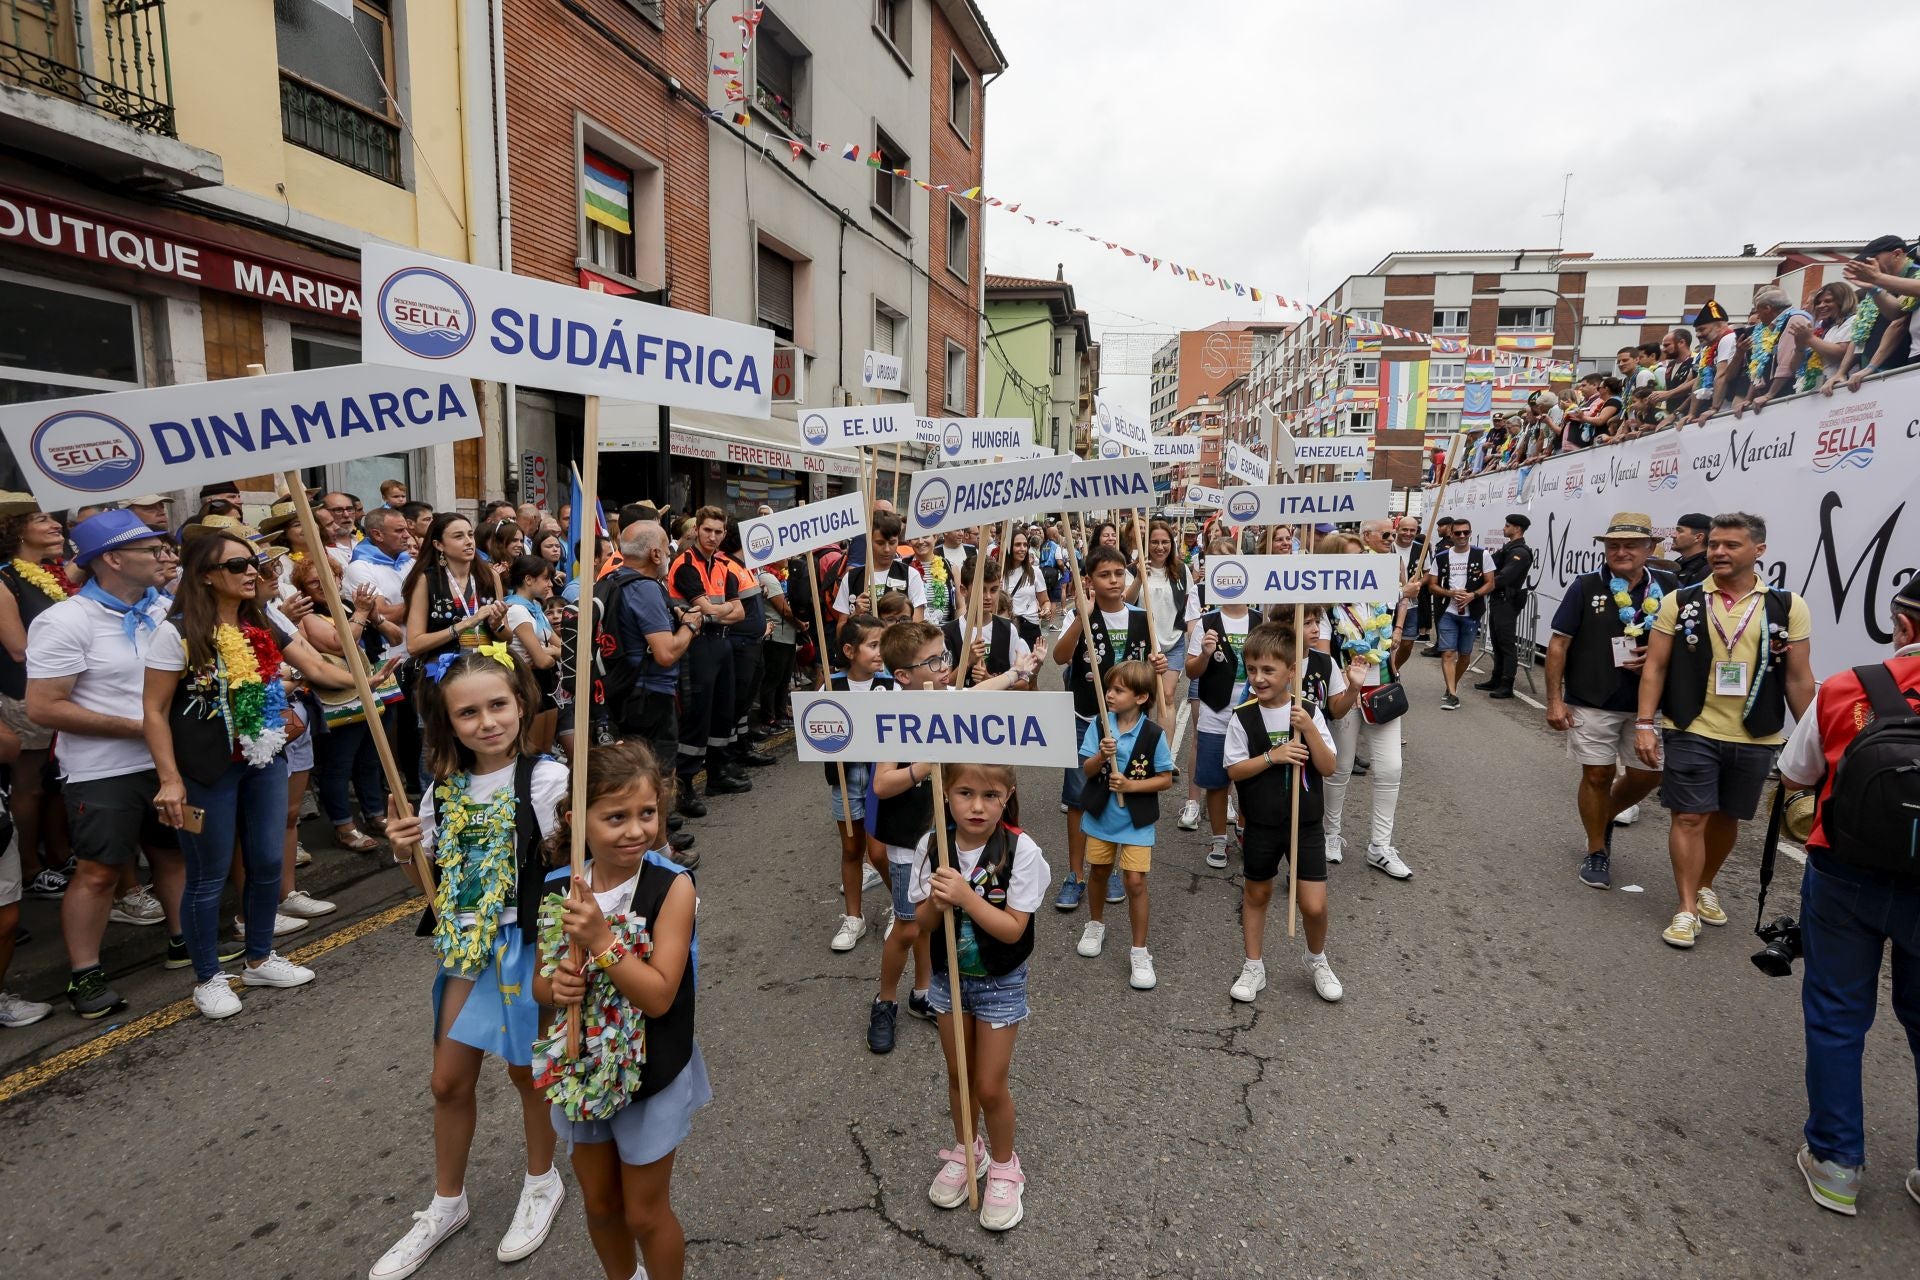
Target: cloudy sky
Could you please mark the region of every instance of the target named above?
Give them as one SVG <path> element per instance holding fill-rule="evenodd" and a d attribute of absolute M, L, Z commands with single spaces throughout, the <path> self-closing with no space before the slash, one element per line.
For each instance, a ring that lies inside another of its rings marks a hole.
<path fill-rule="evenodd" d="M 987 90 L 987 192 L 1121 243 L 1314 302 L 1392 250 L 1554 247 L 1564 173 L 1571 172 L 1563 244 L 1601 256 L 1738 254 L 1742 245 L 1920 234 L 1920 148 L 1901 140 L 1917 119 L 1911 50 L 1920 47 L 1920 5 L 1904 0 L 1744 0 L 1738 5 L 1611 3 L 1338 4 L 1315 0 L 979 0 L 1011 68 Z M 1228 318 L 1291 317 L 1158 274 L 1082 238 L 994 213 L 985 240 L 989 272 L 1051 277 L 1060 262 L 1097 332 L 1164 331 Z M 1109 388 L 1144 413 L 1147 380 L 1107 378 Z"/>

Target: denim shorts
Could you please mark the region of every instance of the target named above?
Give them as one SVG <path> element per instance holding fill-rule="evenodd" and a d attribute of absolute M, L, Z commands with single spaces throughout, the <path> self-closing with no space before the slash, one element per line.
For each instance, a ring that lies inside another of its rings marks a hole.
<path fill-rule="evenodd" d="M 1027 994 L 1028 963 L 1023 963 L 1013 971 L 997 977 L 961 977 L 962 1002 L 965 1013 L 995 1029 L 1016 1025 L 1030 1016 Z M 935 966 L 928 990 L 928 1002 L 937 1014 L 950 1014 L 952 1010 L 946 967 Z"/>
<path fill-rule="evenodd" d="M 1174 639 L 1162 646 L 1161 651 L 1166 657 L 1169 670 L 1177 673 L 1182 670 L 1187 653 L 1188 643 L 1188 635 L 1183 629 Z"/>
<path fill-rule="evenodd" d="M 285 751 L 289 774 L 312 771 L 315 762 L 313 729 L 309 726 L 301 735 L 287 744 Z"/>
<path fill-rule="evenodd" d="M 915 920 L 918 905 L 910 899 L 909 892 L 913 871 L 913 863 L 909 861 L 896 861 L 888 859 L 888 873 L 891 880 L 892 903 L 896 921 L 911 923 Z"/>
<path fill-rule="evenodd" d="M 845 767 L 847 783 L 847 796 L 852 808 L 851 819 L 856 822 L 865 822 L 865 795 L 869 778 L 869 765 L 865 763 L 848 763 Z M 837 776 L 828 785 L 830 800 L 830 813 L 836 824 L 849 817 L 842 804 L 842 793 Z"/>
<path fill-rule="evenodd" d="M 1471 655 L 1477 638 L 1480 621 L 1470 616 L 1456 614 L 1449 611 L 1442 614 L 1439 620 L 1437 645 L 1443 651 Z"/>
<path fill-rule="evenodd" d="M 1204 791 L 1225 790 L 1231 784 L 1224 765 L 1224 733 L 1198 732 L 1196 736 L 1193 782 Z"/>

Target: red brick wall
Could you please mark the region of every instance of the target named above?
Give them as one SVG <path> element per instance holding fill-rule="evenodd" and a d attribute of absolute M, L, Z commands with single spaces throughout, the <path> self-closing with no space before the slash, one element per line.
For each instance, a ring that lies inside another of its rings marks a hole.
<path fill-rule="evenodd" d="M 929 264 L 926 413 L 939 414 L 946 402 L 945 353 L 949 339 L 968 352 L 968 385 L 959 401 L 962 416 L 976 414 L 980 368 L 978 302 L 988 211 L 977 201 L 958 202 L 971 215 L 970 258 L 964 283 L 948 270 L 946 229 L 950 196 L 936 191 L 929 196 Z M 981 76 L 938 5 L 932 5 L 931 65 L 928 73 L 930 154 L 926 180 L 936 186 L 945 183 L 958 192 L 983 184 L 985 107 Z M 974 83 L 970 149 L 948 121 L 952 60 L 956 57 Z"/>
<path fill-rule="evenodd" d="M 512 259 L 516 273 L 575 283 L 580 246 L 575 111 L 660 161 L 665 171 L 664 214 L 667 276 L 673 306 L 705 313 L 710 306 L 707 121 L 691 102 L 670 103 L 666 86 L 594 28 L 552 0 L 507 0 L 504 12 L 507 110 L 512 211 Z M 664 33 L 620 0 L 576 0 L 621 42 L 679 79 L 692 93 L 704 92 L 708 77 L 705 40 L 694 28 L 691 6 L 668 4 Z"/>

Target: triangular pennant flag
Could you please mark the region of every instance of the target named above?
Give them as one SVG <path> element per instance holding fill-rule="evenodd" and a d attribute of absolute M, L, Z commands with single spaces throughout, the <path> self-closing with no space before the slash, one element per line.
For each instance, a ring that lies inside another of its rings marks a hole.
<path fill-rule="evenodd" d="M 797 141 L 789 140 L 788 144 L 792 153 L 793 158 L 797 159 L 804 153 L 804 145 Z"/>
<path fill-rule="evenodd" d="M 1007 206 L 1008 212 L 1013 213 L 1019 213 L 1021 208 L 1020 204 L 1016 203 L 1011 205 Z"/>
<path fill-rule="evenodd" d="M 849 161 L 859 161 L 862 149 L 858 144 L 848 144 L 842 152 L 842 158 Z"/>
<path fill-rule="evenodd" d="M 974 200 L 978 199 L 982 188 L 977 185 L 968 189 L 961 194 L 964 199 Z"/>
<path fill-rule="evenodd" d="M 830 149 L 831 143 L 824 141 L 817 143 L 818 150 L 822 153 L 827 153 Z"/>

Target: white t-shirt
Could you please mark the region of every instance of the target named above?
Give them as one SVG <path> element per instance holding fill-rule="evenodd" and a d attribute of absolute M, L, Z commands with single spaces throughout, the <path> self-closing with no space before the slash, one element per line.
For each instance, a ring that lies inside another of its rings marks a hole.
<path fill-rule="evenodd" d="M 138 630 L 138 642 L 127 641 L 121 615 L 84 596 L 75 595 L 51 606 L 32 621 L 28 631 L 26 673 L 28 680 L 76 677 L 70 698 L 79 707 L 102 715 L 138 720 L 142 717 L 147 652 L 158 632 Z M 103 738 L 61 731 L 57 754 L 64 778 L 76 782 L 119 776 L 154 767 L 143 738 Z M 158 597 L 148 609 L 149 616 L 162 626 L 170 602 Z"/>
<path fill-rule="evenodd" d="M 341 578 L 341 591 L 343 602 L 350 608 L 353 595 L 362 585 L 371 585 L 383 603 L 389 605 L 399 604 L 403 601 L 402 575 L 394 569 L 368 560 L 350 560 Z"/>
<path fill-rule="evenodd" d="M 1173 642 L 1199 617 L 1198 593 L 1191 581 L 1187 584 L 1184 614 L 1175 619 L 1175 598 L 1172 584 L 1164 569 L 1149 567 L 1146 584 L 1147 606 L 1151 611 L 1155 637 L 1163 648 Z"/>
<path fill-rule="evenodd" d="M 1244 698 L 1244 666 L 1239 654 L 1239 645 L 1243 645 L 1251 623 L 1251 616 L 1245 613 L 1236 618 L 1222 611 L 1221 616 L 1222 626 L 1226 639 L 1222 647 L 1230 654 L 1228 660 L 1235 662 L 1235 679 L 1226 710 L 1215 711 L 1203 702 L 1198 703 L 1198 721 L 1195 733 L 1222 734 L 1227 733 L 1227 721 L 1232 717 L 1232 708 Z M 1197 638 L 1192 651 L 1197 653 L 1206 633 L 1204 629 L 1196 633 Z"/>
<path fill-rule="evenodd" d="M 557 810 L 569 791 L 570 777 L 567 766 L 550 759 L 542 759 L 535 764 L 529 788 L 539 829 L 543 838 L 551 838 L 557 826 Z M 512 789 L 515 766 L 511 765 L 487 774 L 472 776 L 467 794 L 473 803 L 487 803 L 502 787 Z M 430 786 L 422 796 L 419 808 L 423 847 L 431 858 L 434 852 L 435 820 L 435 789 Z M 517 921 L 517 910 L 510 896 L 498 922 L 503 926 Z M 471 923 L 471 914 L 465 914 L 460 921 L 463 925 Z"/>
<path fill-rule="evenodd" d="M 891 561 L 886 572 L 877 573 L 869 566 L 864 572 L 863 596 L 869 604 L 863 612 L 870 612 L 877 606 L 878 596 L 888 590 L 898 590 L 897 580 L 891 577 Z M 906 594 L 911 608 L 924 609 L 927 601 L 924 579 L 917 566 L 908 563 Z M 843 616 L 852 616 L 851 580 L 854 570 L 849 570 L 840 580 L 832 607 L 835 612 Z"/>
<path fill-rule="evenodd" d="M 1715 366 L 1729 366 L 1737 355 L 1738 338 L 1730 329 L 1715 345 L 1712 361 Z M 1697 385 L 1694 392 L 1694 399 L 1704 402 L 1711 402 L 1712 392 Z M 1730 367 L 1725 371 L 1729 376 L 1732 372 Z M 1724 376 L 1716 371 L 1716 378 Z"/>
<path fill-rule="evenodd" d="M 1003 582 L 1003 587 L 1010 596 L 1015 614 L 1021 618 L 1035 624 L 1039 622 L 1040 605 L 1045 584 L 1037 564 L 1030 564 L 1031 572 L 1018 568 L 1009 568 Z"/>
<path fill-rule="evenodd" d="M 768 601 L 766 612 L 773 628 L 766 639 L 776 643 L 793 644 L 797 642 L 797 633 L 791 619 L 772 608 L 770 601 L 777 596 L 782 597 L 786 595 L 785 586 L 779 577 L 768 570 L 762 568 L 757 575 L 757 583 L 761 587 L 764 599 Z"/>
<path fill-rule="evenodd" d="M 504 614 L 504 626 L 508 637 L 509 650 L 517 662 L 530 663 L 530 658 L 525 646 L 520 640 L 519 629 L 522 625 L 531 625 L 537 638 L 551 631 L 551 623 L 545 623 L 544 612 L 537 619 L 533 610 L 523 603 L 511 603 Z"/>
<path fill-rule="evenodd" d="M 594 893 L 594 897 L 603 914 L 608 917 L 625 912 L 630 906 L 641 874 L 637 869 L 633 876 L 607 891 Z"/>
<path fill-rule="evenodd" d="M 1448 554 L 1448 579 L 1446 585 L 1449 590 L 1466 591 L 1467 577 L 1473 547 L 1456 553 L 1450 545 L 1445 549 Z M 1446 612 L 1459 616 L 1466 616 L 1469 608 L 1456 602 L 1449 601 Z M 1438 574 L 1440 551 L 1435 551 L 1431 566 L 1433 573 Z"/>
<path fill-rule="evenodd" d="M 968 559 L 968 550 L 966 544 L 950 547 L 942 543 L 936 550 L 947 562 L 949 579 L 957 583 L 961 581 L 963 568 Z"/>
<path fill-rule="evenodd" d="M 1244 727 L 1237 715 L 1229 717 L 1223 754 L 1223 767 L 1230 768 L 1249 759 L 1251 755 Z M 1290 722 L 1291 702 L 1278 707 L 1260 706 L 1262 721 L 1270 734 L 1287 731 Z M 1329 751 L 1336 751 L 1328 726 L 1320 709 L 1316 707 L 1311 712 L 1312 722 L 1316 733 Z M 1269 749 L 1270 743 L 1261 745 L 1263 751 Z"/>
<path fill-rule="evenodd" d="M 1017 837 L 1009 879 L 1006 909 L 1031 913 L 1042 905 L 1050 880 L 1050 869 L 1039 847 L 1030 836 L 1023 832 Z M 913 869 L 909 889 L 909 899 L 916 904 L 929 898 L 934 858 L 929 856 L 929 842 L 934 838 L 929 832 L 913 852 Z M 955 847 L 952 851 L 955 868 L 964 876 L 969 876 L 977 866 L 984 847 L 969 849 Z"/>
<path fill-rule="evenodd" d="M 332 562 L 337 579 L 343 577 L 350 562 L 353 549 L 351 545 L 344 546 L 328 545 L 325 549 L 327 555 Z"/>

